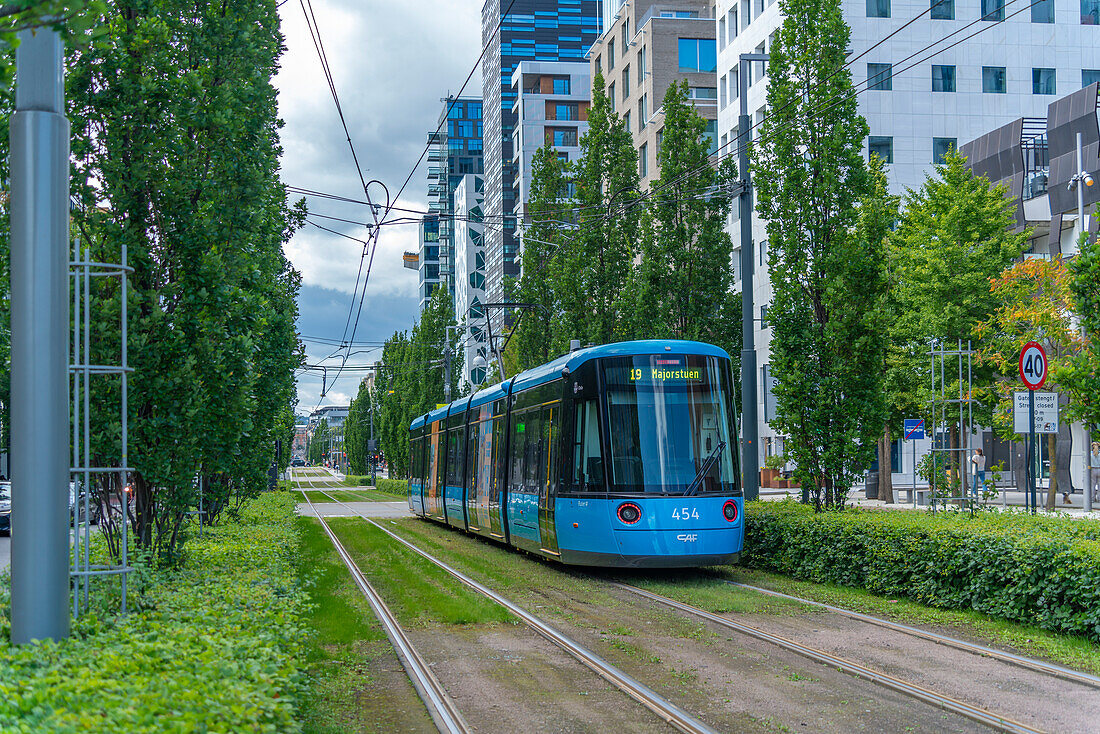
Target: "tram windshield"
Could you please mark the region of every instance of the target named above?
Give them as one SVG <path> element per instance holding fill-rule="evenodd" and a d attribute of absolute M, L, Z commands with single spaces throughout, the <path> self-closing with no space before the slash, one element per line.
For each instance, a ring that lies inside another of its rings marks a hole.
<path fill-rule="evenodd" d="M 733 491 L 736 483 L 735 463 L 736 437 L 731 435 L 730 382 L 727 369 L 723 372 L 717 358 L 669 354 L 640 356 L 605 360 L 604 367 L 607 406 L 610 425 L 611 483 L 613 491 L 670 494 L 698 494 Z"/>

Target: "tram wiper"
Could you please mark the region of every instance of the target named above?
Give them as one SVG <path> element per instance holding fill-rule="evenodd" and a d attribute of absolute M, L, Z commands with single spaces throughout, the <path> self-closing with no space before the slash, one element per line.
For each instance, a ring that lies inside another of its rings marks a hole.
<path fill-rule="evenodd" d="M 685 492 L 683 496 L 691 496 L 696 492 L 704 477 L 710 470 L 719 457 L 726 444 L 721 440 L 705 461 L 694 479 Z"/>

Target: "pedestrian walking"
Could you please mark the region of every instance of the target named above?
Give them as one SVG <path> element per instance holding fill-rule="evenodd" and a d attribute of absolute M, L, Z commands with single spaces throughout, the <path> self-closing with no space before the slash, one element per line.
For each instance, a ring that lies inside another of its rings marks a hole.
<path fill-rule="evenodd" d="M 1100 504 L 1100 442 L 1092 442 L 1090 462 L 1090 477 L 1089 488 L 1092 493 L 1092 501 Z"/>
<path fill-rule="evenodd" d="M 982 448 L 976 448 L 970 461 L 975 465 L 976 481 L 972 493 L 976 500 L 979 496 L 979 492 L 984 489 L 985 477 L 986 458 Z"/>

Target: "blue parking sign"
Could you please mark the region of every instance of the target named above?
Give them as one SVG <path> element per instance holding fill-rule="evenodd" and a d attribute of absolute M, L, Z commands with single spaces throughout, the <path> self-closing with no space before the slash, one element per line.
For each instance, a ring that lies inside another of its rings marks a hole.
<path fill-rule="evenodd" d="M 904 419 L 903 435 L 906 440 L 919 440 L 925 438 L 925 428 L 923 419 Z"/>

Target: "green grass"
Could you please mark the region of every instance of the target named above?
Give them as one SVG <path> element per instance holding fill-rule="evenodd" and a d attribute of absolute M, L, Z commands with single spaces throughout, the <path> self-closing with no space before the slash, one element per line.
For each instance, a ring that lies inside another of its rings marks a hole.
<path fill-rule="evenodd" d="M 356 502 L 370 501 L 375 502 L 392 502 L 396 499 L 392 496 L 369 490 L 325 489 L 323 492 L 319 490 L 300 490 L 314 503 L 331 503 L 335 501 Z"/>
<path fill-rule="evenodd" d="M 502 607 L 465 586 L 444 571 L 398 543 L 370 524 L 358 519 L 340 518 L 329 522 L 331 527 L 402 624 L 426 625 L 432 623 L 458 624 L 495 623 L 516 623 L 516 619 Z"/>
<path fill-rule="evenodd" d="M 431 731 L 432 722 L 411 684 L 399 674 L 380 678 L 375 671 L 393 667 L 393 653 L 385 634 L 318 521 L 310 518 L 298 518 L 299 538 L 297 569 L 300 580 L 309 587 L 313 608 L 309 621 L 313 634 L 307 647 L 308 689 L 300 705 L 300 719 L 305 734 L 336 734 L 347 731 L 373 732 L 406 731 Z"/>
<path fill-rule="evenodd" d="M 1037 627 L 1020 624 L 969 610 L 953 610 L 931 607 L 903 598 L 883 597 L 860 589 L 798 580 L 777 574 L 733 567 L 712 569 L 721 578 L 748 584 L 898 621 L 934 627 L 946 634 L 1000 647 L 1007 647 L 1028 655 L 1046 659 L 1085 672 L 1100 674 L 1100 646 L 1082 637 L 1054 633 Z M 766 600 L 779 601 L 753 591 L 733 588 L 737 591 Z"/>
<path fill-rule="evenodd" d="M 719 614 L 755 614 L 798 615 L 817 612 L 818 608 L 798 602 L 770 597 L 752 591 L 723 584 L 715 584 L 713 579 L 692 574 L 684 578 L 684 571 L 678 571 L 675 578 L 671 574 L 651 575 L 633 574 L 621 580 L 652 592 Z"/>

